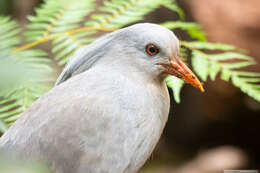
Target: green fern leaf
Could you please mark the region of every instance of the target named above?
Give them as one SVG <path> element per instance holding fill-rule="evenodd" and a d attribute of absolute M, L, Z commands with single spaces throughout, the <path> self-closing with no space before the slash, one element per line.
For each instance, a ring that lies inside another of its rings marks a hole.
<path fill-rule="evenodd" d="M 40 8 L 36 9 L 36 16 L 30 16 L 29 19 L 32 23 L 27 26 L 30 31 L 26 33 L 27 37 L 29 41 L 36 41 L 42 39 L 46 37 L 60 34 L 64 34 L 58 41 L 53 41 L 53 47 L 52 51 L 55 55 L 55 59 L 58 60 L 58 64 L 63 65 L 74 53 L 78 49 L 89 43 L 89 39 L 86 39 L 86 35 L 94 34 L 92 31 L 82 33 L 78 33 L 73 35 L 64 33 L 75 29 L 80 28 L 81 24 L 80 24 L 91 11 L 94 7 L 94 0 L 67 0 L 65 4 L 63 0 L 45 0 L 45 2 Z"/>
<path fill-rule="evenodd" d="M 250 81 L 249 79 L 242 78 L 238 76 L 234 75 L 233 77 L 232 75 L 232 82 L 235 86 L 240 88 L 243 92 L 247 94 L 258 101 L 260 101 L 260 88 L 259 86 L 260 78 L 253 78 L 253 81 L 251 77 Z M 258 82 L 258 84 L 256 83 L 252 83 L 254 82 Z M 258 85 L 258 89 L 257 87 Z"/>
<path fill-rule="evenodd" d="M 221 68 L 219 64 L 214 63 L 210 63 L 209 70 L 209 75 L 211 80 L 215 80 L 218 73 L 220 72 Z"/>
<path fill-rule="evenodd" d="M 176 12 L 179 16 L 181 20 L 184 20 L 185 16 L 185 14 L 183 10 L 177 5 L 175 1 L 171 0 L 163 0 L 162 3 L 163 6 L 171 10 Z"/>
<path fill-rule="evenodd" d="M 199 29 L 188 29 L 187 31 L 191 38 L 193 38 L 200 41 L 205 41 L 203 42 L 207 41 L 206 37 L 203 31 Z"/>
<path fill-rule="evenodd" d="M 199 41 L 193 41 L 191 42 L 184 42 L 184 44 L 187 44 L 190 48 L 195 49 L 199 49 L 214 50 L 221 50 L 226 51 L 235 50 L 236 48 L 235 46 L 226 44 L 218 43 L 203 42 Z"/>
<path fill-rule="evenodd" d="M 195 23 L 191 22 L 175 21 L 168 21 L 161 24 L 161 25 L 168 28 L 169 29 L 181 29 L 188 32 L 188 33 L 191 37 L 192 38 L 198 39 L 198 40 L 202 41 L 206 41 L 206 38 L 204 33 L 201 28 L 201 26 Z"/>
<path fill-rule="evenodd" d="M 53 46 L 52 51 L 55 55 L 55 60 L 57 60 L 59 65 L 64 65 L 71 57 L 75 52 L 76 51 L 81 48 L 85 45 L 92 42 L 93 40 L 93 38 L 87 38 L 85 37 L 91 34 L 94 34 L 94 32 L 85 32 L 84 34 L 80 33 L 72 35 L 67 34 L 63 36 L 58 39 L 53 41 Z"/>
<path fill-rule="evenodd" d="M 246 61 L 245 62 L 241 62 L 231 63 L 223 63 L 222 66 L 223 68 L 230 69 L 238 69 L 249 66 L 250 65 L 254 65 L 255 63 L 256 62 Z"/>
<path fill-rule="evenodd" d="M 52 70 L 50 67 L 50 60 L 47 58 L 48 54 L 40 50 L 28 50 L 20 52 L 15 54 L 12 52 L 20 42 L 20 38 L 18 37 L 20 30 L 17 24 L 8 17 L 0 17 L 0 34 L 4 34 L 4 36 L 0 36 L 0 96 L 1 99 L 0 104 L 0 117 L 4 123 L 10 124 L 13 122 L 10 120 L 15 120 L 20 114 L 29 107 L 31 103 L 35 101 L 38 97 L 48 90 L 51 87 L 47 87 L 43 84 L 51 81 L 49 75 Z M 44 77 L 48 75 L 48 78 Z"/>
<path fill-rule="evenodd" d="M 27 50 L 29 51 L 19 53 L 18 56 L 13 55 L 9 57 L 12 57 L 19 63 L 15 64 L 11 64 L 7 66 L 7 70 L 12 67 L 16 68 L 11 71 L 14 73 L 8 74 L 8 71 L 3 72 L 5 78 L 9 78 L 9 80 L 5 80 L 4 79 L 5 83 L 0 83 L 1 90 L 0 95 L 2 98 L 6 98 L 16 101 L 8 104 L 3 104 L 0 110 L 0 117 L 7 123 L 11 123 L 10 120 L 15 119 L 11 117 L 17 117 L 24 111 L 40 96 L 49 90 L 51 88 L 46 84 L 55 80 L 49 77 L 51 69 L 47 63 L 45 62 L 49 62 L 45 60 L 42 62 L 33 59 L 37 59 L 36 53 L 32 50 Z M 27 61 L 23 55 L 29 55 L 30 61 Z M 1 62 L 1 53 L 0 55 L 0 64 Z M 5 68 L 1 68 L 1 72 L 2 70 Z M 1 63 L 0 68 L 2 64 Z"/>
<path fill-rule="evenodd" d="M 192 65 L 194 70 L 203 81 L 206 81 L 209 74 L 209 64 L 208 60 L 204 55 L 199 53 L 195 51 L 193 51 L 192 54 Z"/>
<path fill-rule="evenodd" d="M 20 43 L 20 38 L 14 36 L 18 36 L 16 35 L 22 30 L 18 28 L 18 24 L 14 21 L 11 20 L 10 17 L 6 17 L 0 16 L 0 42 L 6 44 L 1 44 L 0 47 L 0 51 L 8 49 L 9 50 L 14 46 Z"/>
<path fill-rule="evenodd" d="M 163 3 L 159 0 L 123 0 L 125 1 L 119 0 L 114 0 L 108 1 L 104 1 L 104 6 L 98 9 L 105 14 L 95 14 L 91 16 L 91 21 L 86 22 L 87 27 L 88 26 L 99 26 L 111 28 L 120 28 L 126 25 L 139 21 L 143 19 L 145 15 L 149 13 L 160 6 Z"/>
<path fill-rule="evenodd" d="M 223 80 L 228 82 L 230 79 L 232 75 L 232 74 L 229 70 L 225 69 L 224 69 L 220 72 L 222 72 L 220 78 Z"/>
<path fill-rule="evenodd" d="M 241 89 L 245 93 L 257 100 L 260 101 L 260 89 L 259 85 L 260 79 L 260 73 L 240 71 L 235 70 L 255 64 L 253 58 L 243 54 L 234 52 L 227 52 L 219 54 L 207 54 L 196 49 L 192 48 L 192 64 L 195 72 L 205 81 L 209 75 L 212 80 L 215 80 L 216 76 L 219 72 L 221 73 L 220 78 L 225 81 L 231 81 L 237 87 Z M 239 61 L 227 62 L 227 60 L 241 60 Z M 212 47 L 208 48 L 212 50 Z M 189 47 L 191 45 L 188 43 Z"/>
<path fill-rule="evenodd" d="M 181 90 L 184 85 L 184 81 L 176 77 L 172 76 L 168 76 L 166 79 L 167 86 L 173 90 L 173 92 L 174 98 L 177 103 L 180 103 L 180 94 Z"/>
<path fill-rule="evenodd" d="M 4 131 L 5 133 L 8 128 L 7 124 L 1 119 L 0 120 L 0 132 L 4 133 Z"/>
<path fill-rule="evenodd" d="M 233 71 L 233 73 L 237 76 L 246 77 L 244 76 L 251 77 L 260 77 L 260 73 L 252 72 L 237 71 Z"/>
<path fill-rule="evenodd" d="M 29 41 L 36 41 L 48 36 L 66 32 L 66 31 L 78 28 L 80 27 L 80 22 L 82 22 L 87 15 L 91 12 L 94 6 L 94 0 L 67 0 L 65 4 L 63 0 L 45 0 L 41 7 L 36 9 L 36 16 L 29 16 L 28 18 L 31 23 L 27 26 L 29 30 L 26 34 Z"/>
<path fill-rule="evenodd" d="M 242 54 L 235 52 L 225 52 L 223 53 L 210 55 L 212 56 L 210 57 L 216 61 L 220 61 L 233 60 L 237 59 L 240 60 L 248 60 L 253 62 L 254 60 L 253 61 L 252 57 Z"/>
<path fill-rule="evenodd" d="M 174 21 L 169 21 L 159 24 L 169 29 L 175 29 L 179 28 L 184 30 L 193 29 L 202 29 L 199 27 L 201 26 L 197 24 L 192 22 L 175 21 Z"/>

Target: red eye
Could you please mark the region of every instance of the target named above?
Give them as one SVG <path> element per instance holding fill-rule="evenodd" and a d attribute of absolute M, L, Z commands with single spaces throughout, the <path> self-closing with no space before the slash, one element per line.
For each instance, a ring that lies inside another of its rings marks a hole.
<path fill-rule="evenodd" d="M 159 49 L 154 45 L 152 44 L 148 44 L 146 47 L 146 53 L 149 55 L 153 56 L 159 53 Z"/>

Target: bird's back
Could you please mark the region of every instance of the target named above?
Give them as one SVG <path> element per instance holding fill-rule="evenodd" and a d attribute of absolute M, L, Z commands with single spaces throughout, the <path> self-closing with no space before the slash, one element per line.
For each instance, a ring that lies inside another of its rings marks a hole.
<path fill-rule="evenodd" d="M 118 73 L 111 71 L 107 74 L 97 68 L 93 68 L 88 71 L 78 75 L 63 83 L 55 87 L 49 92 L 37 100 L 14 124 L 3 136 L 0 140 L 0 147 L 14 152 L 17 157 L 34 158 L 47 162 L 55 172 L 60 173 L 82 172 L 93 173 L 99 173 L 103 172 L 112 173 L 131 173 L 137 171 L 144 163 L 150 155 L 158 140 L 168 117 L 169 103 L 168 92 L 164 83 L 160 84 L 156 84 L 152 82 L 142 83 L 137 83 Z"/>

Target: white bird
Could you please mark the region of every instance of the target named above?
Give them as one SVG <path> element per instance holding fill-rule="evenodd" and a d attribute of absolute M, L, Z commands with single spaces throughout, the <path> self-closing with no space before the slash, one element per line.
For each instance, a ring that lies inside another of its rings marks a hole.
<path fill-rule="evenodd" d="M 202 86 L 197 78 L 179 58 L 179 41 L 171 31 L 159 25 L 145 23 L 133 25 L 109 34 L 88 45 L 81 50 L 72 58 L 59 78 L 55 87 L 35 102 L 8 130 L 0 140 L 0 147 L 13 153 L 16 158 L 30 158 L 46 162 L 55 173 L 136 173 L 150 156 L 161 135 L 168 118 L 170 103 L 169 94 L 165 82 L 165 77 L 169 74 L 174 75 L 203 90 Z"/>

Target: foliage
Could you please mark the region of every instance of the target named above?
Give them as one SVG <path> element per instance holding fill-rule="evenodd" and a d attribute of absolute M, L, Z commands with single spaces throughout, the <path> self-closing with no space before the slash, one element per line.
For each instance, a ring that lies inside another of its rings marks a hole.
<path fill-rule="evenodd" d="M 20 172 L 27 173 L 51 173 L 52 171 L 48 168 L 46 164 L 42 163 L 39 163 L 39 161 L 33 160 L 27 160 L 25 161 L 24 159 L 18 160 L 13 158 L 11 153 L 6 150 L 1 150 L 0 153 L 0 167 L 1 173 L 22 173 Z"/>
<path fill-rule="evenodd" d="M 182 42 L 182 44 L 191 50 L 193 55 L 192 58 L 192 65 L 195 72 L 200 76 L 203 81 L 206 81 L 209 76 L 211 80 L 215 80 L 218 73 L 220 73 L 220 79 L 227 81 L 231 80 L 234 86 L 238 87 L 244 92 L 255 99 L 260 101 L 260 90 L 259 86 L 260 78 L 260 73 L 252 72 L 238 71 L 238 69 L 246 67 L 257 63 L 250 57 L 246 55 L 237 52 L 233 52 L 234 49 L 235 51 L 235 47 L 231 45 L 223 45 L 219 43 L 214 44 L 212 43 L 202 43 L 196 42 L 194 45 L 194 42 Z M 216 49 L 227 51 L 227 52 L 222 53 L 208 54 L 197 49 L 197 48 L 210 50 L 218 50 Z"/>
<path fill-rule="evenodd" d="M 255 64 L 254 60 L 250 57 L 239 52 L 235 46 L 218 43 L 208 43 L 205 36 L 201 28 L 198 24 L 184 21 L 185 16 L 183 11 L 179 8 L 177 4 L 171 0 L 104 0 L 102 7 L 96 7 L 96 0 L 67 0 L 65 4 L 63 0 L 44 0 L 43 4 L 39 7 L 35 9 L 36 15 L 28 17 L 29 22 L 25 30 L 8 17 L 0 17 L 0 63 L 1 75 L 0 92 L 0 128 L 3 130 L 19 117 L 19 115 L 27 109 L 29 105 L 50 88 L 50 81 L 55 81 L 49 77 L 52 69 L 51 64 L 55 64 L 60 66 L 64 65 L 73 54 L 80 48 L 96 39 L 101 34 L 105 32 L 110 32 L 133 23 L 145 20 L 145 16 L 159 7 L 167 8 L 180 16 L 178 21 L 166 21 L 160 25 L 173 29 L 180 29 L 187 32 L 193 41 L 181 41 L 181 56 L 186 62 L 191 56 L 192 68 L 204 82 L 208 79 L 215 80 L 216 76 L 220 73 L 220 78 L 226 81 L 230 81 L 244 92 L 260 102 L 260 88 L 258 84 L 260 80 L 260 73 L 240 71 L 240 68 Z M 180 103 L 180 92 L 185 82 L 172 76 L 166 79 L 168 86 L 173 89 L 175 100 Z M 36 49 L 34 47 L 45 42 L 50 42 L 51 53 L 49 54 L 44 48 Z M 19 47 L 22 38 L 28 43 Z M 52 54 L 55 58 L 50 58 Z"/>
<path fill-rule="evenodd" d="M 65 64 L 69 58 L 73 55 L 74 51 L 93 41 L 93 39 L 88 38 L 84 37 L 88 35 L 93 33 L 96 31 L 90 31 L 82 33 L 73 34 L 66 33 L 67 31 L 79 28 L 80 26 L 80 22 L 84 21 L 85 17 L 93 10 L 94 2 L 93 0 L 69 0 L 64 3 L 64 0 L 46 0 L 44 4 L 40 8 L 36 8 L 36 16 L 29 16 L 28 18 L 31 23 L 26 27 L 30 30 L 26 34 L 28 41 L 35 41 L 40 40 L 53 35 L 57 35 L 61 33 L 65 33 L 60 37 L 52 41 L 52 53 L 55 54 L 55 60 L 59 61 L 59 65 Z"/>
<path fill-rule="evenodd" d="M 21 113 L 25 111 L 36 99 L 51 88 L 45 84 L 51 80 L 47 76 L 53 69 L 49 66 L 50 60 L 47 53 L 37 49 L 25 50 L 16 54 L 12 53 L 12 52 L 21 42 L 18 35 L 21 31 L 18 26 L 16 22 L 12 21 L 9 17 L 0 17 L 0 79 L 1 77 L 0 86 L 1 87 L 0 94 L 0 109 L 1 129 L 7 125 L 10 125 L 13 121 L 17 119 Z"/>

